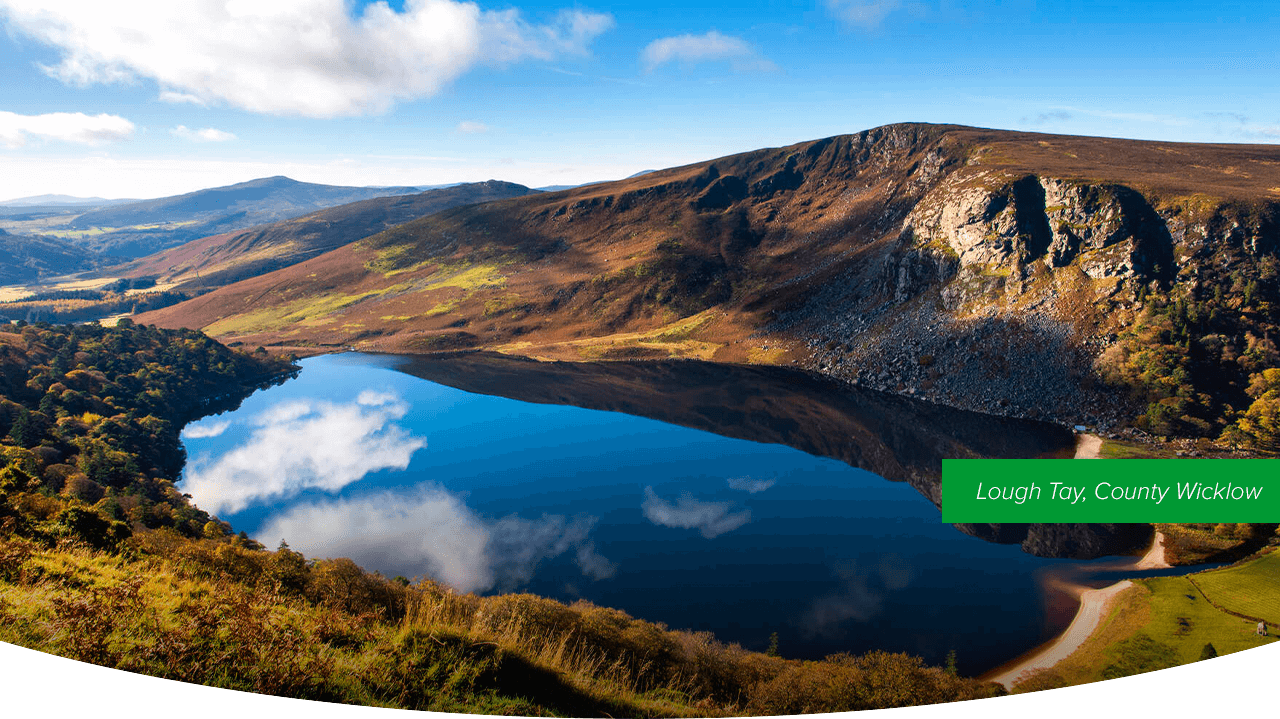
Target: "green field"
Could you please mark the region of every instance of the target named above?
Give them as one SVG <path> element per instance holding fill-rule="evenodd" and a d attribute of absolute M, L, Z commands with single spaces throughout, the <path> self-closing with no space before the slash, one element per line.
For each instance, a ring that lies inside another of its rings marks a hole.
<path fill-rule="evenodd" d="M 1280 625 L 1280 551 L 1274 551 L 1259 559 L 1246 564 L 1196 576 L 1193 580 L 1208 598 L 1218 605 L 1230 611 L 1264 620 L 1274 628 Z"/>
<path fill-rule="evenodd" d="M 1256 622 L 1231 615 L 1208 603 L 1195 586 L 1200 584 L 1214 601 L 1237 612 L 1250 614 L 1240 607 L 1270 607 L 1273 613 L 1280 605 L 1280 552 L 1273 553 L 1239 566 L 1195 575 L 1195 585 L 1189 577 L 1165 577 L 1134 580 L 1134 587 L 1118 595 L 1106 618 L 1078 650 L 1050 669 L 1037 671 L 1014 687 L 1015 693 L 1074 685 L 1136 674 L 1194 662 L 1200 659 L 1209 643 L 1218 656 L 1268 644 L 1280 640 L 1274 627 L 1265 638 L 1256 634 Z"/>

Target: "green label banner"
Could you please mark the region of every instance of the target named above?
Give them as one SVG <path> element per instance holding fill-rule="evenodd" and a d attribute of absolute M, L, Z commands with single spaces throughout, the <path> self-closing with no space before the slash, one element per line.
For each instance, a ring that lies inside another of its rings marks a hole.
<path fill-rule="evenodd" d="M 1280 521 L 1280 459 L 1127 459 L 1103 460 L 1057 459 L 943 459 L 942 464 L 942 521 L 948 523 L 1139 523 L 1169 522 L 1198 523 L 1266 523 Z"/>

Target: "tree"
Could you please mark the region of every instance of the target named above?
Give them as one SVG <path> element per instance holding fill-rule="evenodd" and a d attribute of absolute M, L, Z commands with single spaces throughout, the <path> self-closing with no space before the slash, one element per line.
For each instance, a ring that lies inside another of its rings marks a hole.
<path fill-rule="evenodd" d="M 1200 652 L 1199 660 L 1204 660 L 1214 658 L 1218 656 L 1218 654 L 1212 643 L 1206 643 L 1203 648 L 1201 654 Z"/>
<path fill-rule="evenodd" d="M 24 407 L 18 414 L 9 431 L 9 437 L 18 445 L 22 447 L 30 447 L 39 442 L 39 435 L 32 420 L 31 413 Z"/>

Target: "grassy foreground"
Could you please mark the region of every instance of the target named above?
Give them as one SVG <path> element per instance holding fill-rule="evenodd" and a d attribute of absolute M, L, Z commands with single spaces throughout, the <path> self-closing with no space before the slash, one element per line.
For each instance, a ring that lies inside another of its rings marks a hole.
<path fill-rule="evenodd" d="M 457 594 L 428 580 L 414 585 L 364 572 L 348 559 L 309 561 L 286 547 L 268 553 L 235 537 L 190 539 L 166 529 L 136 533 L 114 554 L 66 542 L 49 549 L 19 538 L 0 540 L 0 640 L 80 660 L 161 677 L 247 691 L 329 701 L 422 710 L 531 715 L 608 716 L 686 716 L 771 715 L 902 706 L 984 697 L 1004 693 L 1000 686 L 963 678 L 904 654 L 837 655 L 821 661 L 789 660 L 718 643 L 710 634 L 676 631 L 589 603 L 564 604 L 524 593 L 486 597 Z"/>
<path fill-rule="evenodd" d="M 1268 644 L 1279 640 L 1274 617 L 1280 607 L 1280 551 L 1275 550 L 1232 567 L 1181 577 L 1166 577 L 1133 580 L 1135 586 L 1118 595 L 1107 617 L 1077 651 L 1051 668 L 1036 671 L 1014 686 L 1015 693 L 1055 688 L 1126 676 L 1171 667 Z M 1256 624 L 1261 618 L 1269 622 L 1268 636 L 1256 635 Z"/>

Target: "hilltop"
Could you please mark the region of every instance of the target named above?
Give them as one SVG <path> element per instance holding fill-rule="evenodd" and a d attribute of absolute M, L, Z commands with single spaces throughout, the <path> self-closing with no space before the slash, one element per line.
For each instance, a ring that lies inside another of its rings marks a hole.
<path fill-rule="evenodd" d="M 1154 434 L 1217 438 L 1229 429 L 1236 444 L 1266 445 L 1265 430 L 1241 417 L 1269 391 L 1263 371 L 1280 365 L 1273 339 L 1280 310 L 1276 251 L 1280 225 L 1280 147 L 1188 144 L 1034 134 L 941 125 L 908 124 L 736 155 L 621 180 L 449 210 L 392 229 L 285 269 L 232 285 L 179 305 L 140 316 L 138 321 L 203 329 L 229 342 L 317 350 L 346 347 L 394 352 L 487 349 L 533 357 L 577 360 L 679 358 L 798 365 L 833 377 L 965 409 L 1108 428 L 1130 422 Z"/>

